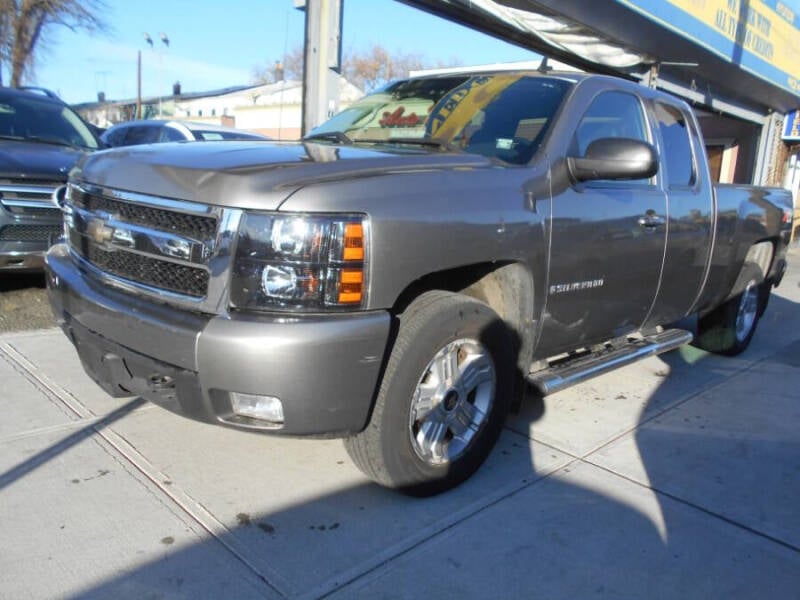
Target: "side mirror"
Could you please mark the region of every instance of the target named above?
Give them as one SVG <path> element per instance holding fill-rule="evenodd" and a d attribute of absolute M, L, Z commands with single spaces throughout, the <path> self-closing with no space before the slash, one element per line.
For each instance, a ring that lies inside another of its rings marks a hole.
<path fill-rule="evenodd" d="M 600 180 L 627 180 L 648 178 L 654 176 L 658 171 L 658 158 L 652 145 L 638 140 L 623 138 L 601 138 L 590 143 L 584 157 L 567 157 L 567 164 L 570 175 L 577 181 Z"/>

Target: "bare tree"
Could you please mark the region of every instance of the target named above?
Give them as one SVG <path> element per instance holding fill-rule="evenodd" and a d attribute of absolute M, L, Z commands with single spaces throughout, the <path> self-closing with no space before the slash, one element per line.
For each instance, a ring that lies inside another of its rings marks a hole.
<path fill-rule="evenodd" d="M 342 74 L 350 82 L 366 91 L 371 91 L 392 80 L 408 76 L 410 71 L 430 67 L 431 65 L 422 54 L 396 52 L 392 53 L 380 44 L 374 44 L 363 51 L 345 50 L 342 62 Z M 303 47 L 298 47 L 285 55 L 281 64 L 286 78 L 291 79 L 302 79 L 303 59 Z M 253 81 L 259 83 L 267 83 L 275 81 L 276 69 L 270 64 L 253 67 Z M 436 67 L 455 66 L 461 64 L 456 58 L 448 61 L 437 61 Z"/>
<path fill-rule="evenodd" d="M 108 28 L 103 16 L 106 6 L 103 0 L 0 0 L 0 67 L 6 67 L 10 73 L 10 86 L 17 86 L 26 80 L 33 68 L 36 50 L 50 27 L 63 26 L 72 30 L 101 31 Z"/>
<path fill-rule="evenodd" d="M 3 66 L 7 64 L 9 53 L 9 47 L 7 41 L 10 36 L 10 32 L 9 17 L 11 13 L 11 0 L 0 0 L 0 86 L 3 82 L 2 76 L 3 74 Z"/>
<path fill-rule="evenodd" d="M 252 68 L 252 79 L 254 83 L 271 83 L 281 79 L 298 80 L 302 79 L 304 58 L 302 45 L 288 52 L 283 56 L 283 60 L 256 66 Z"/>
<path fill-rule="evenodd" d="M 348 52 L 343 62 L 342 73 L 346 79 L 358 87 L 366 91 L 371 91 L 395 79 L 407 77 L 410 71 L 421 69 L 425 66 L 424 55 L 411 53 L 392 53 L 380 44 L 374 44 L 362 52 Z"/>

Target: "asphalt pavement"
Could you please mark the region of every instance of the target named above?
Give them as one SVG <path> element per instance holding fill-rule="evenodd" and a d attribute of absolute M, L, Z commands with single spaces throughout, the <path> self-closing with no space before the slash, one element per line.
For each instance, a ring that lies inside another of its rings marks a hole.
<path fill-rule="evenodd" d="M 723 598 L 800 598 L 800 248 L 792 249 L 790 273 L 773 296 L 750 348 L 738 358 L 717 357 L 689 347 L 641 362 L 524 406 L 520 414 L 510 417 L 496 449 L 479 473 L 458 489 L 431 499 L 409 499 L 368 482 L 350 463 L 339 440 L 284 439 L 230 431 L 182 419 L 138 399 L 110 399 L 83 373 L 74 350 L 60 331 L 49 328 L 0 335 L 0 599 L 281 598 Z"/>
<path fill-rule="evenodd" d="M 43 273 L 26 273 L 4 272 L 0 274 L 0 333 L 48 328 L 54 325 L 53 315 L 46 297 L 45 280 Z"/>

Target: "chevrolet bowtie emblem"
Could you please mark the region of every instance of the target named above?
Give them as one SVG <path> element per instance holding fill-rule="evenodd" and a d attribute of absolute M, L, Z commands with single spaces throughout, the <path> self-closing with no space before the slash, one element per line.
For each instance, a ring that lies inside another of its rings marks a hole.
<path fill-rule="evenodd" d="M 96 218 L 89 221 L 87 225 L 87 234 L 92 240 L 98 244 L 102 244 L 111 240 L 115 231 L 113 227 L 108 226 L 103 219 Z"/>

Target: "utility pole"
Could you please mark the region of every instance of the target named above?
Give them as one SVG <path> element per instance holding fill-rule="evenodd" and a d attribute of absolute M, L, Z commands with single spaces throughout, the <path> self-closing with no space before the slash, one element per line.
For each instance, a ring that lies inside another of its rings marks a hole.
<path fill-rule="evenodd" d="M 295 0 L 295 7 L 305 11 L 305 40 L 304 59 L 302 133 L 304 135 L 338 111 L 339 90 L 338 85 L 341 68 L 342 0 Z"/>
<path fill-rule="evenodd" d="M 162 92 L 163 66 L 163 54 L 159 53 L 158 57 L 159 63 L 158 81 L 159 95 L 159 118 L 162 118 L 162 100 L 163 96 Z M 162 32 L 159 35 L 160 39 L 164 45 L 165 49 L 169 49 L 170 42 L 169 38 L 166 33 Z"/>
<path fill-rule="evenodd" d="M 141 110 L 142 106 L 141 87 L 142 78 L 141 67 L 141 50 L 138 50 L 137 59 L 137 100 L 135 116 L 136 119 L 141 119 Z"/>

